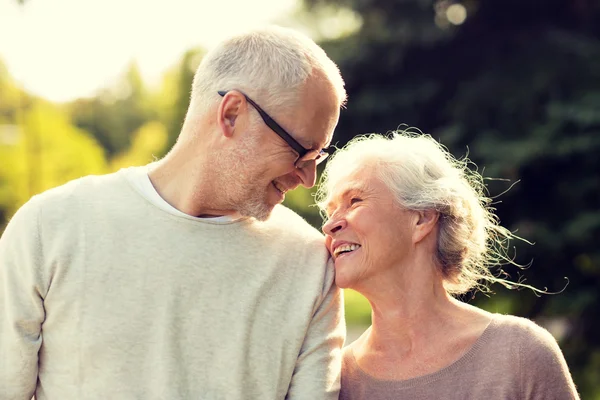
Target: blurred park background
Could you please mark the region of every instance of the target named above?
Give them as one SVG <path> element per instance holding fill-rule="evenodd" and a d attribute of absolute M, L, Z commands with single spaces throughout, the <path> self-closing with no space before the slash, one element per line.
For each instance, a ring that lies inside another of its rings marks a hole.
<path fill-rule="evenodd" d="M 178 135 L 187 106 L 192 75 L 206 50 L 222 37 L 254 25 L 271 22 L 305 31 L 321 44 L 340 67 L 350 96 L 347 109 L 343 110 L 334 141 L 340 147 L 356 134 L 371 132 L 386 133 L 404 124 L 416 127 L 438 139 L 457 157 L 469 156 L 484 175 L 502 223 L 535 244 L 513 243 L 515 260 L 530 268 L 504 267 L 511 278 L 560 294 L 536 296 L 531 290 L 510 291 L 493 285 L 491 295 L 469 294 L 463 299 L 493 312 L 509 313 L 530 318 L 549 329 L 561 345 L 583 399 L 600 399 L 600 75 L 600 0 L 269 0 L 213 2 L 153 1 L 0 0 L 0 233 L 16 210 L 33 195 L 83 175 L 108 173 L 130 165 L 142 165 L 164 155 Z M 360 333 L 370 322 L 369 304 L 355 292 L 346 292 L 347 320 L 351 338 Z M 288 195 L 286 203 L 319 229 L 322 223 L 309 190 L 298 190 Z"/>

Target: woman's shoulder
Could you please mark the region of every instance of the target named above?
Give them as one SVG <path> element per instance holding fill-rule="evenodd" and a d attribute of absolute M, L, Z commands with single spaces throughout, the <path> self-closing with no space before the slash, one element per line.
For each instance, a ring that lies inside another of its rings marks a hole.
<path fill-rule="evenodd" d="M 547 329 L 528 319 L 514 316 L 495 314 L 494 325 L 497 335 L 513 346 L 518 353 L 518 364 L 524 393 L 538 393 L 543 398 L 578 399 L 577 392 L 570 374 L 568 366 L 556 339 Z"/>
<path fill-rule="evenodd" d="M 503 342 L 510 345 L 517 350 L 524 365 L 532 363 L 538 365 L 545 362 L 556 363 L 561 363 L 564 358 L 556 339 L 548 330 L 529 319 L 515 316 L 496 314 L 493 321 L 493 334 Z"/>
<path fill-rule="evenodd" d="M 504 336 L 509 335 L 514 337 L 514 339 L 520 339 L 526 341 L 541 342 L 539 343 L 551 342 L 556 343 L 556 341 L 550 332 L 545 328 L 539 325 L 533 321 L 527 318 L 510 315 L 494 314 L 492 323 L 493 329 Z"/>
<path fill-rule="evenodd" d="M 356 341 L 342 348 L 342 370 L 348 372 L 356 370 L 356 363 L 354 357 L 353 348 L 356 344 Z"/>

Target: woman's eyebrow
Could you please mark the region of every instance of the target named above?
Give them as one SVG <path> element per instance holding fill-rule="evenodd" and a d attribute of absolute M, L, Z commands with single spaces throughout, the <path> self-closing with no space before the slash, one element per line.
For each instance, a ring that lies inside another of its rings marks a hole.
<path fill-rule="evenodd" d="M 335 202 L 331 199 L 329 199 L 325 205 L 325 211 L 327 216 L 331 215 L 332 209 L 335 204 Z"/>
<path fill-rule="evenodd" d="M 358 186 L 352 186 L 345 189 L 340 195 L 336 196 L 336 199 L 345 199 L 353 195 L 362 195 L 365 191 L 362 185 Z M 325 212 L 330 216 L 333 206 L 337 203 L 331 198 L 325 203 Z"/>
<path fill-rule="evenodd" d="M 355 187 L 348 189 L 345 193 L 345 197 L 349 197 L 353 195 L 361 195 L 365 192 L 364 191 L 361 187 Z"/>

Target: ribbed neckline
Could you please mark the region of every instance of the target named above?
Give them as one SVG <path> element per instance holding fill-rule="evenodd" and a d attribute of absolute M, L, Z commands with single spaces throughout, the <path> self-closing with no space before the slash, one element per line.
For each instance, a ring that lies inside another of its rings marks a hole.
<path fill-rule="evenodd" d="M 421 376 L 404 380 L 389 380 L 376 378 L 365 372 L 358 364 L 355 358 L 353 350 L 349 348 L 350 360 L 353 369 L 357 370 L 361 378 L 359 379 L 367 381 L 369 385 L 377 385 L 396 390 L 400 390 L 429 384 L 431 383 L 450 376 L 467 364 L 476 356 L 479 351 L 487 345 L 496 328 L 500 322 L 497 314 L 493 314 L 490 322 L 483 332 L 467 352 L 458 359 L 449 365 L 435 372 Z"/>
<path fill-rule="evenodd" d="M 245 224 L 253 221 L 248 217 L 242 217 L 228 221 L 214 220 L 210 218 L 200 218 L 182 213 L 176 213 L 165 209 L 159 206 L 151 199 L 147 195 L 142 192 L 140 188 L 131 181 L 131 177 L 126 174 L 132 170 L 141 171 L 145 174 L 147 167 L 131 167 L 127 168 L 123 168 L 117 172 L 122 180 L 126 182 L 129 187 L 147 203 L 151 205 L 153 209 L 158 211 L 164 215 L 168 215 L 169 217 L 207 225 L 222 226 Z M 159 196 L 158 193 L 155 195 Z"/>

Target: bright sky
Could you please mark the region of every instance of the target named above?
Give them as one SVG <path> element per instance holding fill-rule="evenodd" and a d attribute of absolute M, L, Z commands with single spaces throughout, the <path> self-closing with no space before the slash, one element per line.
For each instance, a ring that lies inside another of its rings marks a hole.
<path fill-rule="evenodd" d="M 12 77 L 26 90 L 54 101 L 66 101 L 80 96 L 93 95 L 97 89 L 107 86 L 121 74 L 132 60 L 136 60 L 146 81 L 150 83 L 157 81 L 164 70 L 175 64 L 186 50 L 199 46 L 209 48 L 223 38 L 239 31 L 274 21 L 291 13 L 297 6 L 297 0 L 28 0 L 21 7 L 16 0 L 0 0 L 0 58 L 7 66 Z"/>

